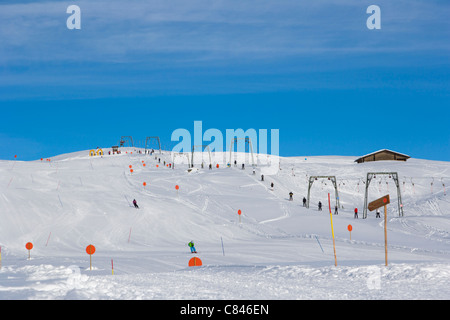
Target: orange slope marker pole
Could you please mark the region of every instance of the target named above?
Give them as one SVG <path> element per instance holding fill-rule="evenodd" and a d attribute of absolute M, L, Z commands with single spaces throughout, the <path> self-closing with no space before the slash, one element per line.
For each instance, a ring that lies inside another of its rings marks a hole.
<path fill-rule="evenodd" d="M 30 242 L 28 242 L 25 247 L 26 247 L 26 248 L 28 251 L 28 260 L 32 259 L 31 258 L 31 257 L 30 253 L 32 248 L 33 248 L 33 244 Z"/>
<path fill-rule="evenodd" d="M 87 253 L 90 257 L 90 270 L 92 270 L 92 256 L 95 252 L 96 250 L 95 246 L 91 245 L 89 245 L 86 247 L 86 251 Z"/>

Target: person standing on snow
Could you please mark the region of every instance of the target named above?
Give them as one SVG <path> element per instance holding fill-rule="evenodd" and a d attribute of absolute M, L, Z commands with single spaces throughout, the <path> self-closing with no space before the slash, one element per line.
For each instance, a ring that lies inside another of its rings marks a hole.
<path fill-rule="evenodd" d="M 358 219 L 358 210 L 356 207 L 354 210 L 354 218 L 357 219 Z"/>
<path fill-rule="evenodd" d="M 290 192 L 289 195 L 289 201 L 293 201 L 293 192 Z"/>
<path fill-rule="evenodd" d="M 136 200 L 134 198 L 133 203 L 134 207 L 137 209 L 139 209 L 139 207 Z"/>
<path fill-rule="evenodd" d="M 193 240 L 190 240 L 192 241 L 188 243 L 189 248 L 190 246 L 191 253 L 197 253 Z"/>
<path fill-rule="evenodd" d="M 319 200 L 318 207 L 318 211 L 322 211 L 322 204 Z"/>
<path fill-rule="evenodd" d="M 303 207 L 306 207 L 306 203 L 307 201 L 305 197 L 303 199 Z"/>

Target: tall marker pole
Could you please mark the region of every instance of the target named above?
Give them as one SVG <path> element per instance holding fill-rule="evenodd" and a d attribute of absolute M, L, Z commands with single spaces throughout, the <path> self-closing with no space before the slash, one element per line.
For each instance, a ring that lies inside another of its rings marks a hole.
<path fill-rule="evenodd" d="M 391 203 L 390 202 L 390 199 L 389 194 L 380 198 L 369 203 L 368 207 L 369 211 L 372 211 L 381 207 L 384 206 L 384 227 L 385 247 L 385 264 L 387 267 L 388 263 L 388 258 L 387 237 L 387 204 Z"/>
<path fill-rule="evenodd" d="M 335 261 L 335 266 L 337 266 L 337 261 L 335 245 L 335 240 L 333 224 L 331 208 L 330 199 L 330 195 L 328 192 L 328 200 L 330 216 L 331 226 L 333 242 L 334 255 Z"/>
<path fill-rule="evenodd" d="M 388 257 L 387 240 L 387 216 L 386 203 L 384 206 L 384 219 L 385 219 L 384 223 L 384 227 L 385 245 L 385 265 L 388 266 Z"/>

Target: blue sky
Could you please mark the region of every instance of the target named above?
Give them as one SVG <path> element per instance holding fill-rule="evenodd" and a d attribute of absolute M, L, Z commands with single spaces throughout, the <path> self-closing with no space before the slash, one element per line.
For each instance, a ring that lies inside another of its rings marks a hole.
<path fill-rule="evenodd" d="M 392 149 L 419 158 L 449 161 L 450 130 L 448 124 L 449 115 L 450 27 L 448 1 L 390 1 L 328 0 L 311 2 L 289 0 L 204 0 L 126 1 L 122 0 L 26 1 L 0 1 L 0 159 L 33 160 L 62 153 L 114 145 L 123 135 L 131 135 L 136 140 L 158 135 L 169 150 L 177 143 L 170 141 L 171 133 L 178 128 L 193 130 L 193 121 L 203 121 L 203 129 L 276 129 L 280 129 L 280 154 L 285 156 L 306 155 L 362 155 L 383 148 Z M 77 3 L 82 13 L 81 30 L 67 30 L 67 6 Z M 367 6 L 375 4 L 381 8 L 381 30 L 370 30 L 366 28 Z"/>

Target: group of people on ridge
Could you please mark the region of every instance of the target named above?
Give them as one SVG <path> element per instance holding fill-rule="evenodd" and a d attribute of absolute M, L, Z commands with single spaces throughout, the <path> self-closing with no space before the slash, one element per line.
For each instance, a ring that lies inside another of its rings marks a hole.
<path fill-rule="evenodd" d="M 357 219 L 358 219 L 358 208 L 355 208 L 354 211 L 354 218 Z M 318 211 L 322 211 L 322 206 L 323 206 L 321 201 L 319 201 L 318 204 Z M 307 200 L 304 196 L 303 199 L 303 207 L 307 207 Z M 289 195 L 289 201 L 293 201 L 293 192 L 290 192 Z M 337 215 L 338 215 L 338 207 L 336 204 L 335 207 L 334 214 Z M 376 213 L 376 218 L 380 218 L 380 213 L 378 209 Z"/>

